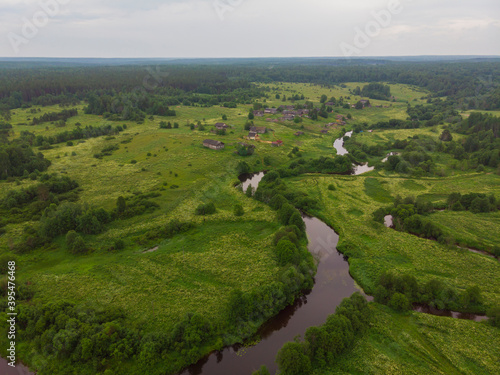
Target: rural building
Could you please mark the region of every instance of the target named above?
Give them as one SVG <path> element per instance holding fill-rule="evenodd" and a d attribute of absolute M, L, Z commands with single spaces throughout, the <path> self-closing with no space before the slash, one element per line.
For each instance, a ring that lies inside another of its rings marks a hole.
<path fill-rule="evenodd" d="M 248 139 L 250 139 L 255 140 L 258 136 L 256 132 L 250 131 L 248 135 Z"/>
<path fill-rule="evenodd" d="M 266 127 L 258 127 L 254 126 L 250 128 L 250 131 L 253 132 L 260 134 L 264 134 L 268 131 Z"/>
<path fill-rule="evenodd" d="M 254 110 L 253 112 L 254 116 L 258 117 L 262 117 L 264 115 L 264 111 L 260 111 Z"/>
<path fill-rule="evenodd" d="M 279 147 L 283 145 L 283 141 L 279 140 L 272 142 L 272 147 Z"/>
<path fill-rule="evenodd" d="M 203 146 L 211 149 L 216 150 L 224 149 L 225 145 L 223 142 L 208 139 L 203 141 Z"/>
<path fill-rule="evenodd" d="M 306 134 L 304 132 L 300 131 L 299 131 L 295 133 L 295 136 L 300 136 Z"/>
<path fill-rule="evenodd" d="M 325 105 L 328 106 L 333 106 L 336 105 L 332 102 L 326 102 Z"/>
<path fill-rule="evenodd" d="M 215 126 L 217 129 L 217 130 L 221 130 L 229 128 L 229 126 L 227 124 L 223 123 L 216 123 Z"/>
<path fill-rule="evenodd" d="M 321 131 L 322 134 L 327 134 L 328 132 L 328 130 L 324 129 L 322 130 Z"/>
<path fill-rule="evenodd" d="M 264 113 L 271 114 L 275 114 L 277 113 L 277 109 L 275 108 L 266 108 L 264 111 Z"/>
<path fill-rule="evenodd" d="M 281 119 L 281 121 L 293 121 L 295 117 L 294 115 L 289 114 L 284 116 Z"/>

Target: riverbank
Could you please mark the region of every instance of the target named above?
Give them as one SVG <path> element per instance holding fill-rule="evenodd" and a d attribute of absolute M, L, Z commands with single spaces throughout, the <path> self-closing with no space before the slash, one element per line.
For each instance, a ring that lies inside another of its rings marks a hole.
<path fill-rule="evenodd" d="M 484 323 L 478 323 L 474 321 L 448 318 L 416 312 L 397 313 L 385 306 L 377 304 L 369 304 L 373 315 L 372 324 L 353 350 L 336 359 L 335 364 L 329 368 L 315 369 L 314 375 L 363 374 L 396 374 L 400 375 L 423 374 L 459 375 L 464 374 L 500 374 L 500 338 L 499 329 Z"/>

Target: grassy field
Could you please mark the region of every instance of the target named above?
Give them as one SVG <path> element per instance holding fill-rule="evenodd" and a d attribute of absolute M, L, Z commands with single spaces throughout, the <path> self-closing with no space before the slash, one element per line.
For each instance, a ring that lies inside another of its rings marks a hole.
<path fill-rule="evenodd" d="M 500 304 L 500 283 L 496 282 L 500 268 L 499 262 L 489 257 L 453 247 L 444 246 L 434 241 L 420 238 L 410 234 L 396 231 L 373 221 L 371 215 L 377 209 L 391 203 L 393 196 L 426 195 L 433 199 L 444 199 L 451 191 L 470 191 L 476 189 L 483 192 L 498 192 L 500 177 L 495 175 L 473 175 L 467 176 L 458 176 L 447 178 L 430 178 L 415 180 L 400 178 L 389 178 L 362 176 L 352 177 L 327 176 L 319 177 L 299 178 L 292 180 L 293 186 L 308 193 L 320 200 L 321 209 L 312 213 L 333 226 L 340 235 L 339 248 L 349 257 L 350 271 L 354 278 L 368 292 L 373 291 L 378 275 L 385 270 L 390 270 L 414 275 L 421 284 L 435 277 L 459 291 L 476 284 L 480 287 L 488 305 Z M 492 231 L 491 237 L 500 232 L 498 221 L 490 220 L 489 224 Z M 328 189 L 330 183 L 336 187 L 335 192 Z"/>
<path fill-rule="evenodd" d="M 38 289 L 36 300 L 63 300 L 92 303 L 102 306 L 110 305 L 121 307 L 133 321 L 155 330 L 168 330 L 187 313 L 196 311 L 221 325 L 226 315 L 225 303 L 232 289 L 248 290 L 270 281 L 278 270 L 271 253 L 271 238 L 277 226 L 271 222 L 259 221 L 252 222 L 247 220 L 233 223 L 222 220 L 207 223 L 184 236 L 178 236 L 160 243 L 157 251 L 145 252 L 130 250 L 115 255 L 99 254 L 80 257 L 70 256 L 63 250 L 43 253 L 23 263 L 20 274 L 32 274 L 31 280 Z"/>
<path fill-rule="evenodd" d="M 314 375 L 369 374 L 411 375 L 430 374 L 457 375 L 461 374 L 480 375 L 491 375 L 500 373 L 500 337 L 498 329 L 483 323 L 435 316 L 413 312 L 409 314 L 398 314 L 384 306 L 371 303 L 371 309 L 374 314 L 373 323 L 352 351 L 340 357 L 332 368 L 314 371 Z"/>
<path fill-rule="evenodd" d="M 499 234 L 500 226 L 500 216 L 499 212 L 491 213 L 474 214 L 469 211 L 453 212 L 455 211 L 443 211 L 431 215 L 432 220 L 455 238 L 457 242 L 460 246 L 486 250 L 496 246 L 500 246 L 500 238 Z"/>
<path fill-rule="evenodd" d="M 83 237 L 92 250 L 88 255 L 74 256 L 67 252 L 63 236 L 57 238 L 51 246 L 25 255 L 18 255 L 18 282 L 31 282 L 36 292 L 34 301 L 47 302 L 61 300 L 122 308 L 130 320 L 142 323 L 150 330 L 167 330 L 188 311 L 200 313 L 218 324 L 224 321 L 229 293 L 234 289 L 248 290 L 273 281 L 279 271 L 271 250 L 272 237 L 279 228 L 275 215 L 267 206 L 245 196 L 235 188 L 237 163 L 245 160 L 254 171 L 271 169 L 289 162 L 288 153 L 297 146 L 305 157 L 334 156 L 333 141 L 342 132 L 339 127 L 330 128 L 329 134 L 321 135 L 320 130 L 338 114 L 353 116 L 346 128 L 365 122 L 370 123 L 396 118 L 406 119 L 406 100 L 418 104 L 426 93 L 405 85 L 390 85 L 397 102 L 372 101 L 372 105 L 384 105 L 388 108 L 338 109 L 329 118 L 316 121 L 305 119 L 301 124 L 269 122 L 259 117 L 254 119 L 255 126 L 267 126 L 271 131 L 258 141 L 247 141 L 244 127 L 251 105 L 241 105 L 235 109 L 176 106 L 178 116 L 171 118 L 152 117 L 141 124 L 126 121 L 109 123 L 103 117 L 83 114 L 84 105 L 78 105 L 79 115 L 70 119 L 63 128 L 50 123 L 30 126 L 31 118 L 47 112 L 60 112 L 60 107 L 43 107 L 37 115 L 21 109 L 13 111 L 11 139 L 19 136 L 21 131 L 29 131 L 37 135 L 49 136 L 81 126 L 128 125 L 119 135 L 76 141 L 73 146 L 62 143 L 42 152 L 53 163 L 47 172 L 66 175 L 77 181 L 81 188 L 79 203 L 109 210 L 115 209 L 117 197 L 153 193 L 160 195 L 151 199 L 160 206 L 154 212 L 111 223 L 102 234 Z M 446 178 L 406 179 L 375 170 L 364 177 L 306 177 L 292 180 L 293 184 L 320 200 L 322 209 L 314 213 L 336 228 L 340 235 L 340 246 L 350 257 L 351 275 L 370 293 L 380 271 L 391 269 L 414 274 L 420 282 L 436 277 L 459 289 L 478 284 L 489 304 L 500 302 L 500 285 L 491 282 L 498 276 L 498 262 L 485 256 L 442 246 L 434 242 L 385 228 L 371 220 L 371 212 L 391 202 L 395 195 L 425 195 L 434 201 L 444 200 L 451 191 L 478 191 L 499 193 L 499 177 L 495 175 L 458 173 Z M 463 242 L 490 245 L 498 241 L 494 234 L 500 232 L 498 215 L 468 217 L 466 213 L 446 213 L 433 214 L 438 222 L 463 234 Z M 297 102 L 303 104 L 307 100 L 318 102 L 321 95 L 350 97 L 352 104 L 360 99 L 348 91 L 364 83 L 352 83 L 331 89 L 305 84 L 276 83 L 268 86 L 275 89 L 263 106 L 291 105 L 275 98 L 275 93 L 290 95 L 304 94 L 305 99 Z M 195 223 L 197 228 L 168 240 L 137 241 L 145 232 L 159 228 L 174 218 Z M 366 143 L 408 138 L 418 133 L 437 137 L 440 133 L 431 129 L 365 132 L 356 137 Z M 0 255 L 10 254 L 12 246 L 31 222 L 7 225 L 7 233 L 0 236 Z M 23 178 L 15 182 L 0 182 L 0 200 L 10 189 L 21 189 L 38 182 Z M 218 213 L 207 217 L 193 215 L 197 205 L 214 201 Z M 255 155 L 244 158 L 235 154 L 237 142 L 253 143 L 256 147 Z M 207 138 L 223 141 L 227 146 L 221 152 L 202 147 L 202 141 Z M 231 126 L 226 135 L 218 136 L 211 132 L 215 123 L 222 121 Z M 101 159 L 93 157 L 108 145 L 118 145 L 117 150 Z M 126 246 L 120 253 L 107 251 L 117 239 L 123 239 Z M 158 129 L 162 120 L 179 123 L 179 129 Z M 244 206 L 245 215 L 237 218 L 233 212 L 236 204 Z M 189 124 L 200 121 L 206 130 L 191 130 Z M 283 147 L 272 147 L 271 142 L 278 139 L 284 141 Z M 326 188 L 332 183 L 338 188 L 335 192 Z M 305 135 L 297 137 L 293 134 L 300 129 Z M 267 116 L 277 120 L 281 115 Z M 144 252 L 157 246 L 157 251 Z"/>

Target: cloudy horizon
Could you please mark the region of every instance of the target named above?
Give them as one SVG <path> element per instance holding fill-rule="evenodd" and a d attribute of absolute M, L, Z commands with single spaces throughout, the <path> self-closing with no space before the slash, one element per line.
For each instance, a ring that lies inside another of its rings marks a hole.
<path fill-rule="evenodd" d="M 139 3 L 129 0 L 3 0 L 0 6 L 0 57 L 161 58 L 301 57 L 317 56 L 330 57 L 352 56 L 357 57 L 443 55 L 482 55 L 495 56 L 500 54 L 500 3 L 492 0 L 439 1 L 383 0 L 332 1 L 328 0 L 276 0 L 272 2 L 261 0 L 144 0 Z"/>

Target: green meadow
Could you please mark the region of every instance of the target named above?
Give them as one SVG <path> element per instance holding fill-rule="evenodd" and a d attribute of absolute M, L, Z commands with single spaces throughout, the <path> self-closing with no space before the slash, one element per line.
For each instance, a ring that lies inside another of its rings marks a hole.
<path fill-rule="evenodd" d="M 314 371 L 314 375 L 381 374 L 399 375 L 436 374 L 448 375 L 469 374 L 493 375 L 500 371 L 500 338 L 497 328 L 472 321 L 448 318 L 413 312 L 406 314 L 399 314 L 380 304 L 371 304 L 370 307 L 374 316 L 370 327 L 352 351 L 338 358 L 333 367 Z"/>
<path fill-rule="evenodd" d="M 59 106 L 43 107 L 36 114 L 24 109 L 13 110 L 11 139 L 19 136 L 22 131 L 48 136 L 86 126 L 126 125 L 126 129 L 118 134 L 53 145 L 51 149 L 41 151 L 52 163 L 47 172 L 68 176 L 77 181 L 80 187 L 78 203 L 110 211 L 116 208 L 117 199 L 150 194 L 159 208 L 141 215 L 111 222 L 99 235 L 82 235 L 91 252 L 84 255 L 73 255 L 67 250 L 64 236 L 59 236 L 48 246 L 27 254 L 12 254 L 13 246 L 33 222 L 9 223 L 0 237 L 0 256 L 16 256 L 18 283 L 30 283 L 35 293 L 32 303 L 60 301 L 121 308 L 130 322 L 135 322 L 151 332 L 169 330 L 188 313 L 199 313 L 219 327 L 226 327 L 228 301 L 233 290 L 249 291 L 274 281 L 281 270 L 273 252 L 273 239 L 280 226 L 275 213 L 266 205 L 248 197 L 235 187 L 238 183 L 236 168 L 241 161 L 246 161 L 254 172 L 279 168 L 290 162 L 289 153 L 297 147 L 304 158 L 334 157 L 333 142 L 342 132 L 360 124 L 407 118 L 407 103 L 422 104 L 429 93 L 413 86 L 390 84 L 396 102 L 371 101 L 373 107 L 361 110 L 337 108 L 329 118 L 316 121 L 304 118 L 302 122 L 268 122 L 265 118 L 280 119 L 280 114 L 253 119 L 254 125 L 267 127 L 270 131 L 258 141 L 247 140 L 245 126 L 251 105 L 240 105 L 236 108 L 177 106 L 177 117 L 150 117 L 142 124 L 129 121 L 109 122 L 100 116 L 84 114 L 83 105 L 76 105 L 80 115 L 69 119 L 63 128 L 50 123 L 29 125 L 33 116 L 62 110 Z M 488 169 L 485 174 L 449 169 L 450 155 L 436 154 L 436 163 L 447 172 L 441 177 L 408 178 L 379 169 L 361 176 L 309 175 L 286 179 L 291 188 L 305 192 L 319 201 L 320 208 L 310 212 L 333 227 L 340 235 L 339 250 L 349 257 L 350 273 L 368 294 L 373 292 L 379 275 L 387 270 L 414 275 L 420 283 L 436 278 L 459 291 L 478 284 L 487 306 L 500 305 L 499 261 L 490 257 L 393 230 L 373 221 L 372 212 L 391 203 L 396 196 L 424 196 L 433 203 L 444 202 L 451 192 L 483 192 L 500 197 L 500 177 Z M 499 346 L 497 331 L 487 325 L 417 314 L 399 315 L 379 305 L 371 305 L 376 317 L 366 338 L 333 369 L 316 374 L 342 374 L 495 373 L 500 370 L 489 345 Z M 500 217 L 498 213 L 477 214 L 446 211 L 432 213 L 429 218 L 453 236 L 461 246 L 482 249 L 500 245 Z M 291 104 L 274 96 L 303 94 L 305 98 L 293 104 L 319 103 L 321 95 L 340 97 L 353 104 L 362 98 L 349 92 L 364 83 L 349 83 L 329 89 L 314 84 L 276 83 L 259 85 L 270 89 L 268 98 L 258 100 L 265 108 Z M 431 128 L 374 131 L 357 134 L 355 140 L 368 145 L 376 145 L 419 135 L 426 135 L 437 139 L 442 130 L 440 126 Z M 196 224 L 193 229 L 169 239 L 148 238 L 146 234 L 164 226 L 173 219 Z M 10 191 L 25 188 L 38 182 L 27 178 L 9 182 L 0 181 L 0 201 Z M 352 115 L 345 128 L 331 127 L 328 134 L 320 134 L 326 123 L 333 122 L 337 114 Z M 253 156 L 242 157 L 237 154 L 238 142 L 250 143 L 256 146 Z M 208 216 L 195 216 L 196 207 L 213 202 L 218 212 Z M 201 146 L 204 139 L 220 140 L 226 144 L 225 150 L 215 151 Z M 231 125 L 224 136 L 212 132 L 217 121 Z M 159 129 L 160 121 L 178 122 L 177 129 Z M 100 158 L 94 156 L 110 146 L 115 146 L 111 154 Z M 111 249 L 116 240 L 123 240 L 125 248 L 119 251 Z M 244 216 L 236 216 L 233 209 L 239 204 L 244 208 Z M 272 147 L 271 142 L 283 140 L 283 147 Z M 373 164 L 383 158 L 371 157 L 369 161 Z M 294 136 L 299 130 L 306 134 Z M 199 125 L 192 131 L 190 124 Z"/>
<path fill-rule="evenodd" d="M 351 177 L 327 176 L 291 179 L 290 184 L 299 190 L 305 191 L 320 201 L 321 209 L 311 212 L 332 226 L 340 235 L 339 249 L 349 257 L 350 271 L 352 275 L 368 293 L 373 292 L 379 275 L 384 271 L 392 271 L 414 275 L 421 284 L 436 278 L 451 287 L 462 290 L 475 285 L 479 286 L 488 305 L 497 305 L 500 301 L 500 283 L 492 281 L 497 280 L 500 267 L 498 260 L 451 246 L 446 246 L 433 241 L 388 228 L 372 220 L 372 213 L 379 208 L 389 205 L 395 196 L 427 195 L 434 200 L 445 199 L 450 192 L 457 191 L 466 192 L 470 190 L 485 192 L 498 194 L 500 176 L 488 174 L 442 178 L 409 179 L 392 177 L 386 178 L 376 176 L 376 172 L 372 172 L 375 176 L 366 175 Z M 496 213 L 484 214 L 483 218 L 492 217 L 488 222 L 491 231 L 485 239 L 496 242 L 500 228 Z M 430 215 L 438 223 L 443 223 L 440 219 L 442 213 L 438 212 Z M 467 213 L 461 213 L 463 222 L 466 227 Z M 328 187 L 332 184 L 336 187 L 333 192 Z"/>

